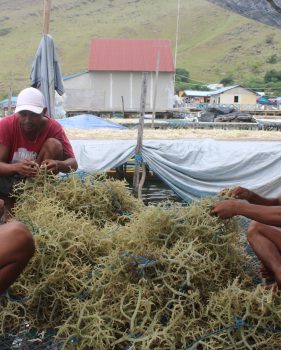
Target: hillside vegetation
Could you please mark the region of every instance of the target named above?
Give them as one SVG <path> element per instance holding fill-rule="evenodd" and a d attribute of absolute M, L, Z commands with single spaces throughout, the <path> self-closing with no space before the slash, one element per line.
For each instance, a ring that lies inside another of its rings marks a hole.
<path fill-rule="evenodd" d="M 223 9 L 205 0 L 185 0 L 181 2 L 178 42 L 177 66 L 188 70 L 192 79 L 208 83 L 214 83 L 229 75 L 233 75 L 236 81 L 244 81 L 252 77 L 263 77 L 266 71 L 273 69 L 281 70 L 281 39 L 280 30 L 251 20 Z M 87 69 L 88 61 L 89 44 L 92 37 L 124 38 L 167 38 L 172 40 L 174 50 L 176 42 L 177 0 L 52 0 L 52 8 L 50 28 L 50 34 L 54 37 L 63 74 L 65 76 Z M 31 65 L 42 35 L 43 9 L 43 0 L 1 0 L 0 5 L 0 43 L 1 47 L 0 60 L 0 97 L 6 96 L 10 86 L 15 94 L 23 87 L 29 84 Z M 275 63 L 269 63 L 270 59 L 275 54 Z"/>

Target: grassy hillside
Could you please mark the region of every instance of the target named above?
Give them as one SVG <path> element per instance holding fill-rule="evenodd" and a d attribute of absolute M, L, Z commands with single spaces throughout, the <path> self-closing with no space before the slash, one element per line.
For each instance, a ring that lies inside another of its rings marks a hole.
<path fill-rule="evenodd" d="M 273 69 L 281 70 L 281 34 L 280 30 L 253 21 L 227 11 L 204 0 L 183 0 L 181 4 L 178 44 L 177 67 L 185 68 L 189 71 L 192 78 L 204 82 L 217 82 L 229 74 L 233 74 L 237 81 L 253 76 L 263 76 L 266 70 Z M 89 43 L 91 37 L 132 38 L 166 38 L 171 39 L 175 48 L 177 9 L 178 0 L 52 0 L 52 10 L 50 28 L 50 33 L 54 38 L 58 51 L 61 67 L 64 75 L 68 75 L 87 68 L 88 60 Z M 43 11 L 43 0 L 1 0 L 0 5 L 0 97 L 6 95 L 10 85 L 15 93 L 28 84 L 32 61 L 41 38 Z M 274 64 L 265 63 L 272 54 L 278 55 L 278 62 Z"/>

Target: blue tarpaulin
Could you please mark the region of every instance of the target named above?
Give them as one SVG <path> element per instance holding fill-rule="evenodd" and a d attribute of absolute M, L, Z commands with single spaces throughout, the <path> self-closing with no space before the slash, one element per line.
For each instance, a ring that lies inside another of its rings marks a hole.
<path fill-rule="evenodd" d="M 99 128 L 123 129 L 127 129 L 127 128 L 123 126 L 118 124 L 91 114 L 80 114 L 82 115 L 77 115 L 73 117 L 70 117 L 61 119 L 57 119 L 57 120 L 63 127 L 68 128 L 90 129 Z"/>
<path fill-rule="evenodd" d="M 272 105 L 275 103 L 269 99 L 269 98 L 265 96 L 262 96 L 260 97 L 255 101 L 259 104 L 268 105 Z"/>
<path fill-rule="evenodd" d="M 0 107 L 3 108 L 7 108 L 9 105 L 9 99 L 7 99 L 9 98 L 5 99 L 1 101 L 0 102 Z M 16 106 L 17 97 L 14 97 L 14 95 L 11 99 L 11 106 L 14 107 Z"/>

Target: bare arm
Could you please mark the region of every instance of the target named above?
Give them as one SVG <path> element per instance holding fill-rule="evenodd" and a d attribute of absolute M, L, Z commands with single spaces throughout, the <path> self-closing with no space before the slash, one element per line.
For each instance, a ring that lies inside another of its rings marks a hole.
<path fill-rule="evenodd" d="M 21 162 L 10 164 L 12 163 L 8 163 L 9 148 L 7 146 L 0 144 L 0 176 L 11 176 L 17 174 L 19 174 L 26 177 L 32 177 L 37 175 L 38 169 L 38 164 L 31 160 L 26 159 Z"/>
<path fill-rule="evenodd" d="M 69 158 L 63 161 L 58 161 L 58 171 L 61 172 L 66 173 L 77 170 L 78 166 L 77 162 L 75 158 Z"/>
<path fill-rule="evenodd" d="M 0 175 L 3 176 L 7 176 L 16 174 L 17 172 L 15 165 L 16 164 L 11 164 L 7 163 L 9 153 L 9 149 L 7 146 L 0 144 Z"/>
<path fill-rule="evenodd" d="M 252 220 L 265 224 L 275 226 L 281 226 L 281 206 L 267 206 L 252 204 L 244 203 L 240 201 L 237 201 L 236 206 L 236 215 L 241 215 L 246 217 Z"/>
<path fill-rule="evenodd" d="M 77 162 L 75 158 L 68 158 L 65 160 L 59 160 L 47 159 L 42 162 L 42 165 L 47 167 L 48 172 L 51 172 L 56 174 L 60 172 L 65 173 L 69 173 L 69 172 L 77 170 L 78 166 Z"/>
<path fill-rule="evenodd" d="M 269 225 L 276 226 L 281 226 L 281 206 L 268 206 L 253 204 L 238 200 L 225 200 L 215 203 L 211 212 L 211 213 L 218 216 L 223 219 L 231 218 L 236 215 L 241 215 L 255 221 Z"/>
<path fill-rule="evenodd" d="M 238 187 L 234 189 L 233 190 L 231 196 L 234 198 L 247 200 L 249 203 L 254 204 L 266 206 L 276 206 L 281 205 L 281 197 L 271 198 L 266 198 L 262 196 L 261 196 L 254 192 L 248 189 L 242 187 Z"/>

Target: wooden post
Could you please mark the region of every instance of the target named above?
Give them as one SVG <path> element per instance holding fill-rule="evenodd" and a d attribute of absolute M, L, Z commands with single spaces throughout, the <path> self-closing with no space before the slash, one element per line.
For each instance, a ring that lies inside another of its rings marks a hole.
<path fill-rule="evenodd" d="M 47 34 L 49 33 L 50 21 L 51 4 L 51 0 L 44 0 L 44 4 L 43 21 L 43 34 Z"/>
<path fill-rule="evenodd" d="M 121 95 L 122 107 L 123 118 L 125 118 L 125 114 L 124 105 L 124 97 L 122 96 Z"/>
<path fill-rule="evenodd" d="M 147 88 L 147 73 L 143 73 L 141 93 L 140 112 L 138 132 L 136 149 L 135 152 L 135 169 L 133 181 L 133 194 L 139 198 L 141 198 L 141 190 L 144 182 L 143 178 L 140 184 L 140 168 L 145 169 L 144 165 L 142 161 L 142 152 L 143 138 L 144 120 L 146 100 Z M 146 171 L 142 171 L 142 176 L 145 176 Z"/>
<path fill-rule="evenodd" d="M 158 49 L 157 56 L 156 69 L 155 80 L 155 84 L 153 100 L 153 105 L 152 122 L 152 128 L 154 128 L 154 123 L 156 111 L 156 100 L 157 96 L 158 80 L 159 73 L 160 57 L 160 52 Z"/>
<path fill-rule="evenodd" d="M 11 113 L 12 101 L 12 89 L 11 85 L 9 89 L 8 104 L 8 115 L 12 114 Z"/>

